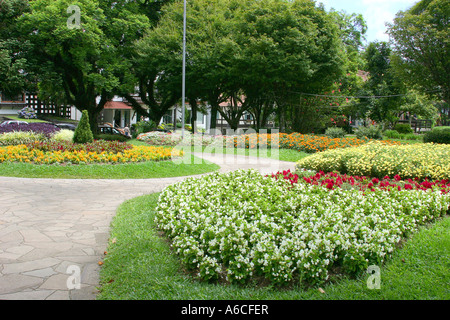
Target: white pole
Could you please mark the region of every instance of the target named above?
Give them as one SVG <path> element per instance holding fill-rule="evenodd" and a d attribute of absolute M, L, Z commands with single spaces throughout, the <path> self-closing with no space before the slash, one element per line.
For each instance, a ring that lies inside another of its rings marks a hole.
<path fill-rule="evenodd" d="M 186 70 L 185 72 L 186 66 L 186 0 L 184 0 L 184 4 L 183 25 L 183 64 L 182 69 L 183 67 L 182 74 L 182 138 L 184 138 L 185 122 L 185 84 Z"/>

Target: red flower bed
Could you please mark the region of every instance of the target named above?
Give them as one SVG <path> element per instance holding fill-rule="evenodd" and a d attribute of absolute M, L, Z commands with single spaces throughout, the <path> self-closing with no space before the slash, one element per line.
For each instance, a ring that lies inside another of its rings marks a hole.
<path fill-rule="evenodd" d="M 282 178 L 289 181 L 292 185 L 301 182 L 316 185 L 324 186 L 329 189 L 342 188 L 346 186 L 350 188 L 358 189 L 361 191 L 374 191 L 377 189 L 388 191 L 395 190 L 401 191 L 402 190 L 441 190 L 441 192 L 445 194 L 450 192 L 450 180 L 444 180 L 428 181 L 430 180 L 419 181 L 419 179 L 409 179 L 403 180 L 398 174 L 391 178 L 387 175 L 382 179 L 366 177 L 367 176 L 351 176 L 344 174 L 319 172 L 308 177 L 299 177 L 299 175 L 288 170 L 271 175 L 273 178 L 278 179 Z"/>

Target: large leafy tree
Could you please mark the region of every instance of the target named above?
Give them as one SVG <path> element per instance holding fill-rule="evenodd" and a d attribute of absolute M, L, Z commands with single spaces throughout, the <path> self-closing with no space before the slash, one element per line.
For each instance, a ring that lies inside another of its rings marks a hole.
<path fill-rule="evenodd" d="M 343 71 L 342 66 L 343 56 L 337 28 L 333 20 L 323 9 L 316 7 L 314 1 L 304 0 L 289 1 L 281 0 L 245 1 L 227 0 L 214 1 L 208 0 L 194 0 L 188 2 L 187 73 L 187 95 L 190 101 L 200 100 L 207 101 L 212 108 L 212 125 L 214 129 L 216 114 L 220 113 L 233 129 L 237 128 L 240 118 L 245 111 L 251 110 L 258 119 L 258 124 L 262 126 L 268 114 L 275 111 L 274 106 L 286 105 L 286 92 L 292 95 L 299 91 L 319 92 L 330 86 Z M 161 53 L 161 64 L 156 63 L 153 74 L 160 74 L 158 78 L 153 77 L 157 88 L 163 80 L 170 84 L 171 90 L 158 90 L 158 92 L 176 93 L 176 86 L 181 87 L 181 80 L 177 66 L 181 66 L 182 3 L 178 2 L 166 7 L 160 25 L 141 42 L 141 57 L 156 57 Z"/>
<path fill-rule="evenodd" d="M 449 40 L 450 36 L 449 24 L 450 18 L 450 0 L 422 0 L 410 9 L 406 11 L 400 11 L 395 18 L 394 23 L 389 26 L 389 33 L 392 39 L 393 51 L 398 57 L 395 61 L 395 66 L 398 72 L 402 74 L 402 78 L 410 84 L 416 86 L 423 92 L 443 100 L 450 103 L 450 59 L 449 52 L 450 44 Z"/>
<path fill-rule="evenodd" d="M 396 75 L 392 68 L 391 61 L 391 49 L 388 43 L 384 42 L 372 42 L 367 47 L 365 53 L 366 64 L 365 69 L 369 74 L 369 78 L 364 84 L 359 94 L 362 98 L 359 99 L 359 109 L 361 117 L 367 117 L 379 123 L 384 123 L 391 124 L 396 122 L 398 113 L 404 100 L 404 97 L 407 92 L 406 88 L 402 82 Z"/>
<path fill-rule="evenodd" d="M 24 0 L 2 0 L 0 3 L 0 91 L 13 95 L 17 94 L 26 89 L 29 89 L 31 75 L 26 72 L 28 64 L 28 60 L 26 54 L 30 47 L 30 43 L 21 38 L 21 36 L 17 29 L 16 18 L 28 11 L 28 1 Z"/>
<path fill-rule="evenodd" d="M 104 107 L 105 103 L 124 87 L 132 87 L 132 77 L 128 76 L 130 63 L 127 57 L 127 48 L 149 28 L 149 19 L 139 12 L 139 4 L 133 1 L 61 0 L 37 0 L 30 2 L 31 12 L 25 14 L 17 19 L 22 32 L 33 45 L 33 55 L 35 59 L 32 70 L 39 74 L 40 81 L 47 83 L 46 88 L 51 88 L 55 91 L 62 90 L 68 103 L 73 105 L 79 110 L 88 112 L 92 131 L 97 132 L 97 117 Z M 72 5 L 77 5 L 80 9 L 81 24 L 79 28 L 69 28 L 67 22 L 70 15 L 67 10 Z M 54 86 L 48 83 L 48 79 L 54 79 Z"/>

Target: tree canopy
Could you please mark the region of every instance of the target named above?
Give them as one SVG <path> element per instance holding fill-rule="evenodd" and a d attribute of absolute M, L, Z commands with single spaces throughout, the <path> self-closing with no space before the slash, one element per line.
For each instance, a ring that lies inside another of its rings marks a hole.
<path fill-rule="evenodd" d="M 27 39 L 33 46 L 32 54 L 35 59 L 32 68 L 39 76 L 40 83 L 52 82 L 51 88 L 55 91 L 62 90 L 68 103 L 74 105 L 80 112 L 87 109 L 93 133 L 97 131 L 97 117 L 107 101 L 123 86 L 131 87 L 134 86 L 126 81 L 132 78 L 126 76 L 129 71 L 128 54 L 127 48 L 144 33 L 149 26 L 149 19 L 144 15 L 139 13 L 137 3 L 125 1 L 112 1 L 80 0 L 75 3 L 80 9 L 80 16 L 81 24 L 79 28 L 69 28 L 67 23 L 70 16 L 67 9 L 75 2 L 68 0 L 35 0 L 30 3 L 30 12 L 18 18 L 18 23 Z"/>
<path fill-rule="evenodd" d="M 449 56 L 450 42 L 449 44 L 450 34 L 449 26 L 450 18 L 450 0 L 422 0 L 410 9 L 406 11 L 400 11 L 395 18 L 394 23 L 389 26 L 389 33 L 391 37 L 393 52 L 399 57 L 395 61 L 399 74 L 401 74 L 404 81 L 419 88 L 422 92 L 432 96 L 436 97 L 450 103 L 450 61 Z"/>

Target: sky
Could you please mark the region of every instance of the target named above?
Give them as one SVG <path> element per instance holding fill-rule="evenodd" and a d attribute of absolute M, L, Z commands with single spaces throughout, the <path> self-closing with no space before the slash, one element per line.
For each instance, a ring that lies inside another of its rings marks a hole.
<path fill-rule="evenodd" d="M 393 22 L 394 17 L 399 10 L 404 11 L 410 8 L 420 0 L 362 0 L 358 1 L 352 0 L 317 0 L 317 3 L 323 3 L 327 11 L 333 8 L 338 11 L 344 11 L 349 14 L 354 13 L 362 13 L 368 26 L 368 30 L 366 36 L 367 42 L 377 41 L 389 41 L 389 36 L 385 33 L 386 29 L 385 22 Z"/>

